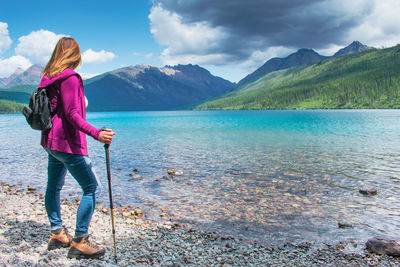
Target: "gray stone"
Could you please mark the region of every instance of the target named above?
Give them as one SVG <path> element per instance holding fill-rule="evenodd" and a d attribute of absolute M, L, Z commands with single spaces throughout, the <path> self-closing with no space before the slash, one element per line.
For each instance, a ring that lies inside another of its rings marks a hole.
<path fill-rule="evenodd" d="M 380 254 L 386 254 L 386 255 L 399 257 L 400 255 L 400 241 L 393 240 L 382 237 L 375 237 L 371 239 L 369 239 L 366 243 L 366 249 L 369 251 L 373 253 Z"/>

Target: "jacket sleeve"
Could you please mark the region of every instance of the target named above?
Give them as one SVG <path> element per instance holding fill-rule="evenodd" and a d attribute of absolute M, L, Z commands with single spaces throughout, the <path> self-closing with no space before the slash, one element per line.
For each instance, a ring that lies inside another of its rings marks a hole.
<path fill-rule="evenodd" d="M 80 101 L 79 100 L 79 92 L 80 80 L 76 75 L 72 75 L 66 79 L 61 83 L 61 99 L 63 111 L 67 120 L 75 127 L 84 133 L 92 137 L 97 140 L 101 131 L 101 130 L 94 127 L 88 123 L 86 121 L 81 115 L 82 114 Z"/>

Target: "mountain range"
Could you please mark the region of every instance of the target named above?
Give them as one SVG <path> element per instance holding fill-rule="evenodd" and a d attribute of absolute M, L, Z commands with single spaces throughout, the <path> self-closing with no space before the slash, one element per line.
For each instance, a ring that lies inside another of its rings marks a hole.
<path fill-rule="evenodd" d="M 248 75 L 238 82 L 237 88 L 257 80 L 262 77 L 271 72 L 298 66 L 314 64 L 319 62 L 325 59 L 347 54 L 358 53 L 370 48 L 357 41 L 354 41 L 349 45 L 337 51 L 332 57 L 324 56 L 319 54 L 313 50 L 304 48 L 300 49 L 296 52 L 284 58 L 280 58 L 276 57 L 269 60 L 255 71 Z"/>
<path fill-rule="evenodd" d="M 363 51 L 370 51 L 375 50 L 356 41 L 348 46 L 339 50 L 331 57 L 323 56 L 311 49 L 300 49 L 296 52 L 284 58 L 272 58 L 255 71 L 244 78 L 236 84 L 215 76 L 205 69 L 197 65 L 189 65 L 166 66 L 161 68 L 151 65 L 144 65 L 130 66 L 107 72 L 84 81 L 86 95 L 89 100 L 88 111 L 146 110 L 156 110 L 187 109 L 194 107 L 201 109 L 211 109 L 228 108 L 223 106 L 214 105 L 216 99 L 229 99 L 252 92 L 270 90 L 271 86 L 264 81 L 283 83 L 290 84 L 291 78 L 282 76 L 282 71 L 289 70 L 294 74 L 299 67 L 307 67 L 338 60 L 345 56 L 344 63 L 348 54 L 359 54 Z M 0 99 L 10 100 L 24 103 L 28 102 L 29 94 L 36 86 L 40 79 L 40 72 L 43 67 L 38 65 L 33 65 L 28 70 L 17 69 L 15 73 L 9 77 L 0 79 Z M 245 105 L 237 105 L 245 109 Z M 229 108 L 235 108 L 235 104 Z M 277 82 L 278 75 L 280 80 Z"/>
<path fill-rule="evenodd" d="M 40 75 L 43 68 L 43 66 L 36 64 L 35 64 L 28 68 L 29 69 L 24 70 L 21 68 L 17 68 L 15 72 L 10 76 L 6 78 L 0 78 L 0 88 L 9 88 L 14 86 L 27 85 L 37 85 L 40 81 Z"/>
<path fill-rule="evenodd" d="M 257 79 L 238 86 L 229 92 L 209 101 L 197 105 L 194 109 L 317 109 L 337 109 L 344 108 L 348 109 L 369 108 L 400 108 L 400 45 L 383 49 L 369 48 L 355 41 L 350 46 L 340 50 L 333 56 L 313 64 L 301 65 L 266 73 Z M 299 50 L 297 54 L 303 52 Z"/>
<path fill-rule="evenodd" d="M 219 77 L 214 76 L 207 70 L 197 65 L 190 65 L 165 66 L 162 69 L 152 65 L 143 65 L 131 66 L 111 71 L 84 81 L 85 93 L 90 103 L 87 110 L 98 111 L 137 110 L 167 110 L 183 108 L 194 103 L 225 93 L 233 88 L 234 84 Z"/>
<path fill-rule="evenodd" d="M 151 65 L 145 65 L 129 66 L 101 74 L 90 79 L 84 80 L 85 94 L 89 101 L 88 111 L 107 111 L 142 110 L 166 110 L 188 108 L 189 106 L 224 93 L 231 90 L 235 84 L 219 77 L 214 76 L 207 70 L 197 65 L 189 65 L 166 66 L 161 68 Z M 30 94 L 40 81 L 40 74 L 42 67 L 38 65 L 34 65 L 25 71 L 17 69 L 15 73 L 9 77 L 1 79 L 3 86 L 0 90 L 0 100 L 14 101 L 20 103 L 28 103 Z"/>

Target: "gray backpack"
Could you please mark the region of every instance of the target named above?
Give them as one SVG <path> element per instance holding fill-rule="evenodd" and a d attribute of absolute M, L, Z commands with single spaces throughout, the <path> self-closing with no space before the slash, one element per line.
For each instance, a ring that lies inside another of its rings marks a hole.
<path fill-rule="evenodd" d="M 30 98 L 29 107 L 25 106 L 22 111 L 22 113 L 26 118 L 27 121 L 31 128 L 36 130 L 45 131 L 52 127 L 51 116 L 52 112 L 51 111 L 50 101 L 47 95 L 46 88 L 38 88 L 33 91 Z"/>

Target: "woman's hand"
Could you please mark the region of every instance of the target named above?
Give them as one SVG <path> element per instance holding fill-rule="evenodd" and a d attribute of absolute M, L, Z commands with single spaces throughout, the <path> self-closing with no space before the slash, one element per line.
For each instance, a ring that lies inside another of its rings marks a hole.
<path fill-rule="evenodd" d="M 111 144 L 113 136 L 115 133 L 110 129 L 105 129 L 101 131 L 98 138 L 99 141 L 106 144 Z"/>

